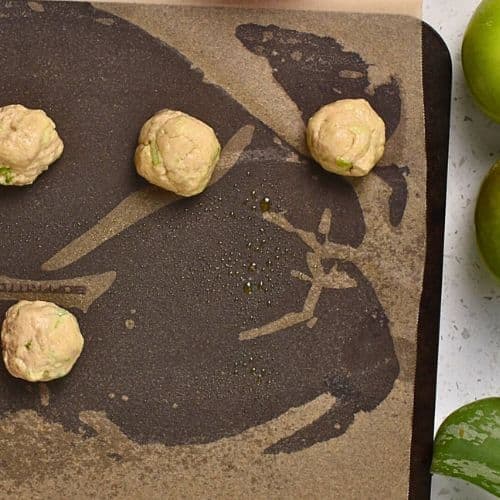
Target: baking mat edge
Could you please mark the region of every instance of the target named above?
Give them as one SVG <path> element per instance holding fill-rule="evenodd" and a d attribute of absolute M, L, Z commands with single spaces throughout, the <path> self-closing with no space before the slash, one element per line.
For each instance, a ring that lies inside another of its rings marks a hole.
<path fill-rule="evenodd" d="M 413 432 L 411 446 L 409 494 L 409 500 L 419 500 L 430 497 L 431 485 L 430 467 L 432 456 L 439 334 L 442 280 L 447 174 L 449 139 L 452 70 L 450 53 L 444 41 L 435 30 L 423 21 L 422 26 L 422 40 L 426 151 L 428 168 L 427 175 L 427 234 L 424 276 L 417 335 L 417 357 L 414 392 Z M 434 85 L 437 80 L 442 85 Z"/>

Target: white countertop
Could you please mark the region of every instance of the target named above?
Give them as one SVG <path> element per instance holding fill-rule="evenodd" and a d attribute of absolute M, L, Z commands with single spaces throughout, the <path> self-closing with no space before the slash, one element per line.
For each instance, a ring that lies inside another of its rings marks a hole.
<path fill-rule="evenodd" d="M 453 63 L 453 80 L 445 239 L 442 301 L 435 424 L 437 428 L 447 415 L 464 404 L 486 396 L 500 396 L 500 283 L 489 274 L 481 260 L 475 243 L 473 219 L 476 199 L 480 183 L 495 160 L 500 159 L 500 125 L 492 123 L 476 108 L 465 85 L 460 59 L 461 42 L 465 28 L 479 0 L 424 0 L 423 19 L 438 31 L 448 45 Z M 482 500 L 496 498 L 479 489 L 458 480 L 436 477 L 433 481 L 432 500 Z"/>

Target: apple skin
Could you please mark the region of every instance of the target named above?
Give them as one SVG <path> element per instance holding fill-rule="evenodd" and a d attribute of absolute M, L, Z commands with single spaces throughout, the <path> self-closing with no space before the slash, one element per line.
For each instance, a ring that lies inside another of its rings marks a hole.
<path fill-rule="evenodd" d="M 483 257 L 491 271 L 500 279 L 500 160 L 491 169 L 483 181 L 477 201 L 475 213 L 475 221 L 477 242 Z"/>
<path fill-rule="evenodd" d="M 464 36 L 462 48 L 462 64 L 466 80 L 472 94 L 482 110 L 487 115 L 493 120 L 500 123 L 500 0 L 483 0 L 476 10 L 468 26 Z"/>

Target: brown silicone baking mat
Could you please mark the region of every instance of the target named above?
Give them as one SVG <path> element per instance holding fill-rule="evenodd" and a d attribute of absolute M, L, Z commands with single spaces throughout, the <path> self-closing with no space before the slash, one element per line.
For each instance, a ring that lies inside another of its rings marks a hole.
<path fill-rule="evenodd" d="M 0 0 L 0 105 L 15 103 L 43 109 L 54 119 L 65 144 L 64 156 L 28 188 L 0 187 L 0 315 L 19 298 L 51 300 L 71 309 L 78 317 L 87 344 L 71 375 L 47 384 L 32 384 L 12 378 L 0 367 L 0 498 L 255 498 L 420 499 L 428 497 L 438 334 L 451 72 L 448 51 L 435 32 L 416 18 L 388 15 L 204 7 L 20 2 Z M 138 132 L 144 121 L 161 108 L 181 109 L 213 125 L 224 150 L 209 190 L 193 199 L 181 199 L 152 187 L 135 174 L 132 160 Z M 327 173 L 309 159 L 304 143 L 304 123 L 319 106 L 338 99 L 367 98 L 388 125 L 385 157 L 367 178 L 350 180 Z"/>

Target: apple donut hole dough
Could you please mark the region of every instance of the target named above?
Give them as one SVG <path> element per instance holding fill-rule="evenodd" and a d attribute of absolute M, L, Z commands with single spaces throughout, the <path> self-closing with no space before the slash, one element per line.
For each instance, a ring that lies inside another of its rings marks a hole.
<path fill-rule="evenodd" d="M 62 154 L 64 147 L 63 143 L 56 130 L 55 124 L 46 114 L 43 110 L 37 110 L 29 109 L 19 104 L 8 105 L 0 108 L 0 185 L 24 186 L 32 184 L 41 173 L 48 169 L 49 165 L 58 159 Z"/>
<path fill-rule="evenodd" d="M 369 173 L 383 155 L 385 143 L 385 123 L 365 99 L 344 99 L 327 105 L 319 109 L 309 120 L 306 134 L 307 142 L 311 155 L 325 170 L 344 176 L 363 176 Z"/>
<path fill-rule="evenodd" d="M 213 129 L 202 121 L 182 112 L 165 109 L 158 112 L 145 123 L 140 131 L 139 142 L 135 154 L 135 164 L 138 173 L 151 183 L 181 196 L 188 197 L 201 193 L 207 186 L 220 156 L 221 147 Z"/>
<path fill-rule="evenodd" d="M 22 300 L 8 309 L 2 326 L 1 337 L 4 364 L 11 375 L 31 382 L 48 381 L 62 377 L 68 374 L 79 357 L 82 351 L 84 343 L 77 320 L 73 314 L 51 302 Z"/>

